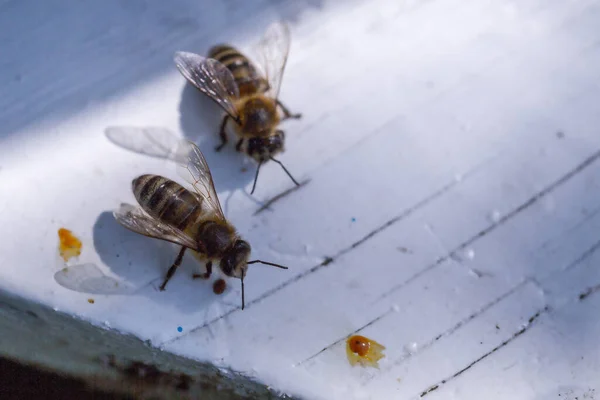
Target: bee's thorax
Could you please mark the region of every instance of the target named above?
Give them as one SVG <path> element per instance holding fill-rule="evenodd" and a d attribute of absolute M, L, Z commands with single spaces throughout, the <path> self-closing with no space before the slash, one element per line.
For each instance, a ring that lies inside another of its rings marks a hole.
<path fill-rule="evenodd" d="M 234 229 L 230 224 L 219 221 L 206 221 L 199 224 L 196 236 L 201 250 L 208 258 L 213 258 L 220 257 L 228 251 L 234 244 L 237 239 L 237 234 Z"/>
<path fill-rule="evenodd" d="M 279 122 L 279 117 L 276 104 L 272 99 L 262 96 L 254 96 L 244 100 L 240 104 L 240 122 L 238 131 L 242 136 L 251 137 L 265 137 L 271 135 L 273 131 Z"/>

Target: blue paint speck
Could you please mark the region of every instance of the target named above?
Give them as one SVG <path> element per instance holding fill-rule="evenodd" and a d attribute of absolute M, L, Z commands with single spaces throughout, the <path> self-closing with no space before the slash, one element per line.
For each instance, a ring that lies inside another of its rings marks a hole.
<path fill-rule="evenodd" d="M 177 326 L 177 331 L 179 332 L 183 332 L 181 331 L 183 330 L 181 326 L 179 326 L 178 328 Z"/>
<path fill-rule="evenodd" d="M 356 222 L 356 218 L 352 217 L 351 220 L 352 222 Z"/>

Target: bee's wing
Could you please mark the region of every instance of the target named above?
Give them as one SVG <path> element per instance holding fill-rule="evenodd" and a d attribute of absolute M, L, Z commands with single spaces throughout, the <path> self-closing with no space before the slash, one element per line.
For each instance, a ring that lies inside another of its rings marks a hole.
<path fill-rule="evenodd" d="M 143 235 L 167 241 L 187 247 L 194 250 L 198 250 L 198 244 L 192 238 L 182 231 L 151 217 L 139 208 L 123 203 L 119 209 L 113 212 L 113 214 L 118 223 L 126 228 Z"/>
<path fill-rule="evenodd" d="M 269 85 L 268 93 L 273 99 L 277 99 L 279 94 L 283 75 L 287 60 L 291 41 L 290 31 L 288 25 L 284 22 L 277 22 L 270 25 L 258 45 L 258 56 L 263 70 Z"/>
<path fill-rule="evenodd" d="M 225 217 L 218 199 L 209 167 L 203 155 L 198 147 L 193 143 L 189 141 L 181 141 L 178 152 L 179 173 L 182 177 L 193 186 L 196 192 L 207 205 L 207 210 L 220 219 L 225 220 Z"/>
<path fill-rule="evenodd" d="M 54 274 L 54 279 L 58 284 L 68 289 L 83 293 L 107 295 L 110 294 L 129 294 L 133 292 L 133 288 L 126 284 L 106 275 L 94 264 L 90 263 L 77 265 L 63 268 Z"/>
<path fill-rule="evenodd" d="M 194 53 L 188 52 L 176 52 L 174 58 L 174 62 L 181 73 L 188 81 L 222 107 L 232 118 L 237 119 L 238 113 L 232 101 L 239 97 L 239 91 L 234 78 L 230 71 L 221 63 L 213 59 L 206 58 Z"/>
<path fill-rule="evenodd" d="M 160 158 L 172 159 L 180 139 L 176 135 L 166 128 L 156 127 L 116 126 L 105 128 L 105 134 L 109 140 L 118 146 L 134 152 Z"/>

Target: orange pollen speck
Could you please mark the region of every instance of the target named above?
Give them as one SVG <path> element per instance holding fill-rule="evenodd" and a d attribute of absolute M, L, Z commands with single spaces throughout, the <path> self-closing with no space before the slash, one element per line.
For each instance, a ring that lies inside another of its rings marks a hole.
<path fill-rule="evenodd" d="M 226 284 L 225 280 L 221 279 L 217 279 L 213 284 L 213 292 L 218 295 L 222 294 L 225 290 L 226 288 Z"/>
<path fill-rule="evenodd" d="M 360 356 L 364 356 L 367 355 L 370 347 L 370 340 L 362 336 L 357 336 L 352 337 L 349 341 L 349 344 L 352 351 Z"/>
<path fill-rule="evenodd" d="M 360 365 L 364 367 L 368 367 L 379 368 L 378 361 L 384 357 L 383 351 L 385 347 L 379 343 L 366 337 L 358 335 L 355 335 L 348 338 L 346 342 L 346 352 L 348 360 L 352 366 L 356 365 Z"/>
<path fill-rule="evenodd" d="M 76 237 L 72 233 L 72 232 L 64 228 L 60 228 L 58 231 L 59 241 L 59 251 L 65 262 L 71 258 L 80 255 L 81 253 L 82 242 Z"/>

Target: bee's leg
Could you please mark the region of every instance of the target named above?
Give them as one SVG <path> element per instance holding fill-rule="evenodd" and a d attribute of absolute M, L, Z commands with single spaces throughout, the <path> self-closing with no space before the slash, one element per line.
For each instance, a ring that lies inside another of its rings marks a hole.
<path fill-rule="evenodd" d="M 223 119 L 221 124 L 219 133 L 221 140 L 221 144 L 217 145 L 215 149 L 217 152 L 222 150 L 222 148 L 226 145 L 228 140 L 226 134 L 226 128 L 228 120 L 230 117 L 229 115 L 225 115 Z"/>
<path fill-rule="evenodd" d="M 241 151 L 244 140 L 243 138 L 241 139 L 239 139 L 237 143 L 235 149 L 236 147 L 236 151 L 240 152 Z"/>
<path fill-rule="evenodd" d="M 182 261 L 186 248 L 187 247 L 182 247 L 182 248 L 179 253 L 173 264 L 169 269 L 168 271 L 165 279 L 160 287 L 160 290 L 164 292 L 166 285 L 171 278 L 174 274 L 176 270 L 180 265 Z"/>
<path fill-rule="evenodd" d="M 199 279 L 199 278 L 203 279 L 207 279 L 211 276 L 212 272 L 212 262 L 210 261 L 206 263 L 206 272 L 202 274 L 193 274 L 193 279 Z"/>
<path fill-rule="evenodd" d="M 262 83 L 263 84 L 262 93 L 265 93 L 271 89 L 271 87 L 268 81 L 267 80 L 263 80 Z"/>
<path fill-rule="evenodd" d="M 298 119 L 302 117 L 302 114 L 300 113 L 292 114 L 288 108 L 287 108 L 278 98 L 277 103 L 280 107 L 282 110 L 284 114 L 284 120 L 290 118 L 294 119 Z"/>

